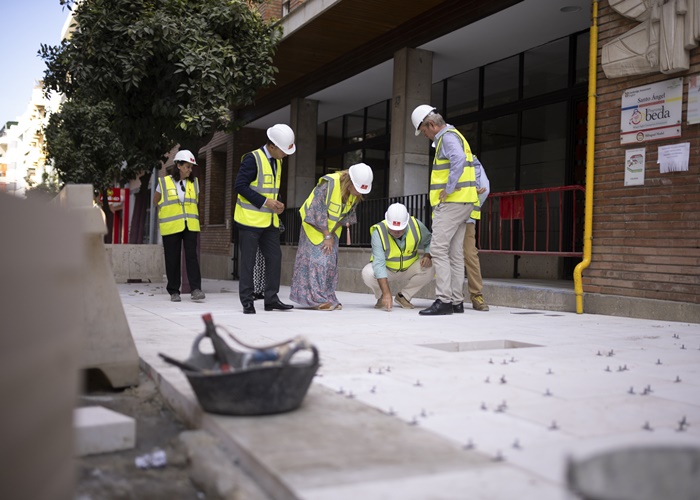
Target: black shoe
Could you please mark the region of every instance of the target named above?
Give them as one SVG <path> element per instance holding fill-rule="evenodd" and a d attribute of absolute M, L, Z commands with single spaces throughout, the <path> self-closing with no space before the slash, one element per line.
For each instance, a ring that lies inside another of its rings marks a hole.
<path fill-rule="evenodd" d="M 463 302 L 461 302 L 457 304 L 452 304 L 453 313 L 464 313 L 464 307 Z"/>
<path fill-rule="evenodd" d="M 282 310 L 286 310 L 293 309 L 294 306 L 292 305 L 282 303 L 279 299 L 277 301 L 269 304 L 265 304 L 264 309 L 266 310 L 264 311 Z"/>
<path fill-rule="evenodd" d="M 419 311 L 419 315 L 449 315 L 453 314 L 453 307 L 451 303 L 444 303 L 437 299 L 429 308 Z"/>
<path fill-rule="evenodd" d="M 247 305 L 243 305 L 243 313 L 246 314 L 256 314 L 256 311 L 254 305 L 251 303 Z"/>

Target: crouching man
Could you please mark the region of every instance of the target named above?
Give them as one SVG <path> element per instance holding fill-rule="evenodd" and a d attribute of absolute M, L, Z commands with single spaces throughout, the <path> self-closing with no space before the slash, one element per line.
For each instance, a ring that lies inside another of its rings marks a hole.
<path fill-rule="evenodd" d="M 434 278 L 434 273 L 430 252 L 431 233 L 422 222 L 410 215 L 403 204 L 395 203 L 388 207 L 384 220 L 370 227 L 372 254 L 370 261 L 362 270 L 363 281 L 374 293 L 377 300 L 374 308 L 391 311 L 393 301 L 391 289 L 392 285 L 400 290 L 396 295 L 395 300 L 402 308 L 413 309 L 411 298 Z M 423 252 L 423 256 L 419 259 L 419 250 Z"/>

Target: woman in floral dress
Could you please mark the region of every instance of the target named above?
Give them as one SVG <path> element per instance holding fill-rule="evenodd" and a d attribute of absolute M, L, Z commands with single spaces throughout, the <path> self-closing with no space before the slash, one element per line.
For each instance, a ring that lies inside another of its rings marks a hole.
<path fill-rule="evenodd" d="M 370 193 L 373 176 L 371 168 L 363 163 L 352 165 L 349 169 L 323 176 L 300 209 L 302 224 L 293 273 L 290 295 L 291 300 L 303 306 L 319 310 L 330 311 L 343 308 L 335 294 L 338 282 L 338 253 L 339 239 L 343 226 L 357 223 L 356 208 L 363 195 Z"/>

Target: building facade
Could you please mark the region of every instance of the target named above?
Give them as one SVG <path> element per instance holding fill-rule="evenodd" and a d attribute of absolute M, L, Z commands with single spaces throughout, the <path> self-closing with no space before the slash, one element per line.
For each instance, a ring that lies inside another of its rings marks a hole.
<path fill-rule="evenodd" d="M 40 82 L 34 88 L 25 112 L 14 121 L 7 122 L 0 130 L 0 192 L 4 192 L 21 197 L 25 196 L 26 189 L 41 183 L 44 173 L 51 173 L 51 167 L 47 164 L 44 149 L 44 140 L 43 129 L 47 122 L 49 114 L 57 109 L 59 102 L 58 97 L 46 98 L 43 92 L 43 87 Z"/>
<path fill-rule="evenodd" d="M 585 254 L 585 207 L 592 212 L 590 262 L 582 270 L 584 294 L 640 300 L 694 309 L 700 307 L 700 194 L 700 125 L 694 121 L 697 81 L 700 70 L 699 1 L 689 1 L 686 14 L 675 0 L 654 2 L 643 0 L 520 0 L 430 0 L 418 2 L 357 0 L 309 1 L 267 1 L 261 8 L 267 17 L 281 18 L 285 34 L 273 63 L 279 68 L 276 86 L 260 91 L 254 106 L 234 111 L 248 125 L 232 135 L 219 134 L 198 153 L 203 194 L 202 266 L 205 277 L 228 278 L 236 275 L 233 183 L 243 154 L 264 144 L 266 127 L 285 122 L 296 131 L 297 153 L 285 161 L 282 197 L 289 209 L 299 207 L 321 175 L 363 161 L 374 167 L 375 181 L 369 201 L 385 207 L 390 199 L 426 194 L 432 150 L 424 137 L 415 137 L 409 115 L 417 105 L 430 103 L 466 136 L 490 176 L 492 195 L 479 233 L 484 278 L 572 280 Z M 675 106 L 676 129 L 664 135 L 629 133 L 627 95 L 670 85 L 680 81 L 680 98 L 670 99 L 662 114 Z M 687 151 L 687 167 L 668 169 L 657 162 L 665 146 Z M 643 178 L 627 164 L 643 148 Z M 671 51 L 678 55 L 675 59 L 660 56 Z M 674 40 L 682 27 L 686 38 Z M 587 166 L 594 172 L 588 185 Z"/>

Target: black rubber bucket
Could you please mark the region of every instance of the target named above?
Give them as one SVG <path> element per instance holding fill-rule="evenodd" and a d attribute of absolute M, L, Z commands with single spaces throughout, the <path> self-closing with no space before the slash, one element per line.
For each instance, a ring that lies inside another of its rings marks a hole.
<path fill-rule="evenodd" d="M 271 349 L 256 352 L 262 355 L 263 359 L 255 362 L 250 352 L 238 352 L 225 345 L 227 359 L 232 371 L 225 372 L 220 370 L 215 355 L 200 352 L 199 345 L 205 334 L 200 334 L 194 341 L 190 357 L 183 363 L 161 354 L 163 359 L 181 368 L 188 380 L 203 410 L 208 412 L 229 415 L 262 415 L 286 412 L 299 408 L 320 365 L 318 352 L 316 348 L 305 341 L 291 341 L 279 350 Z M 264 359 L 266 354 L 274 359 Z"/>

